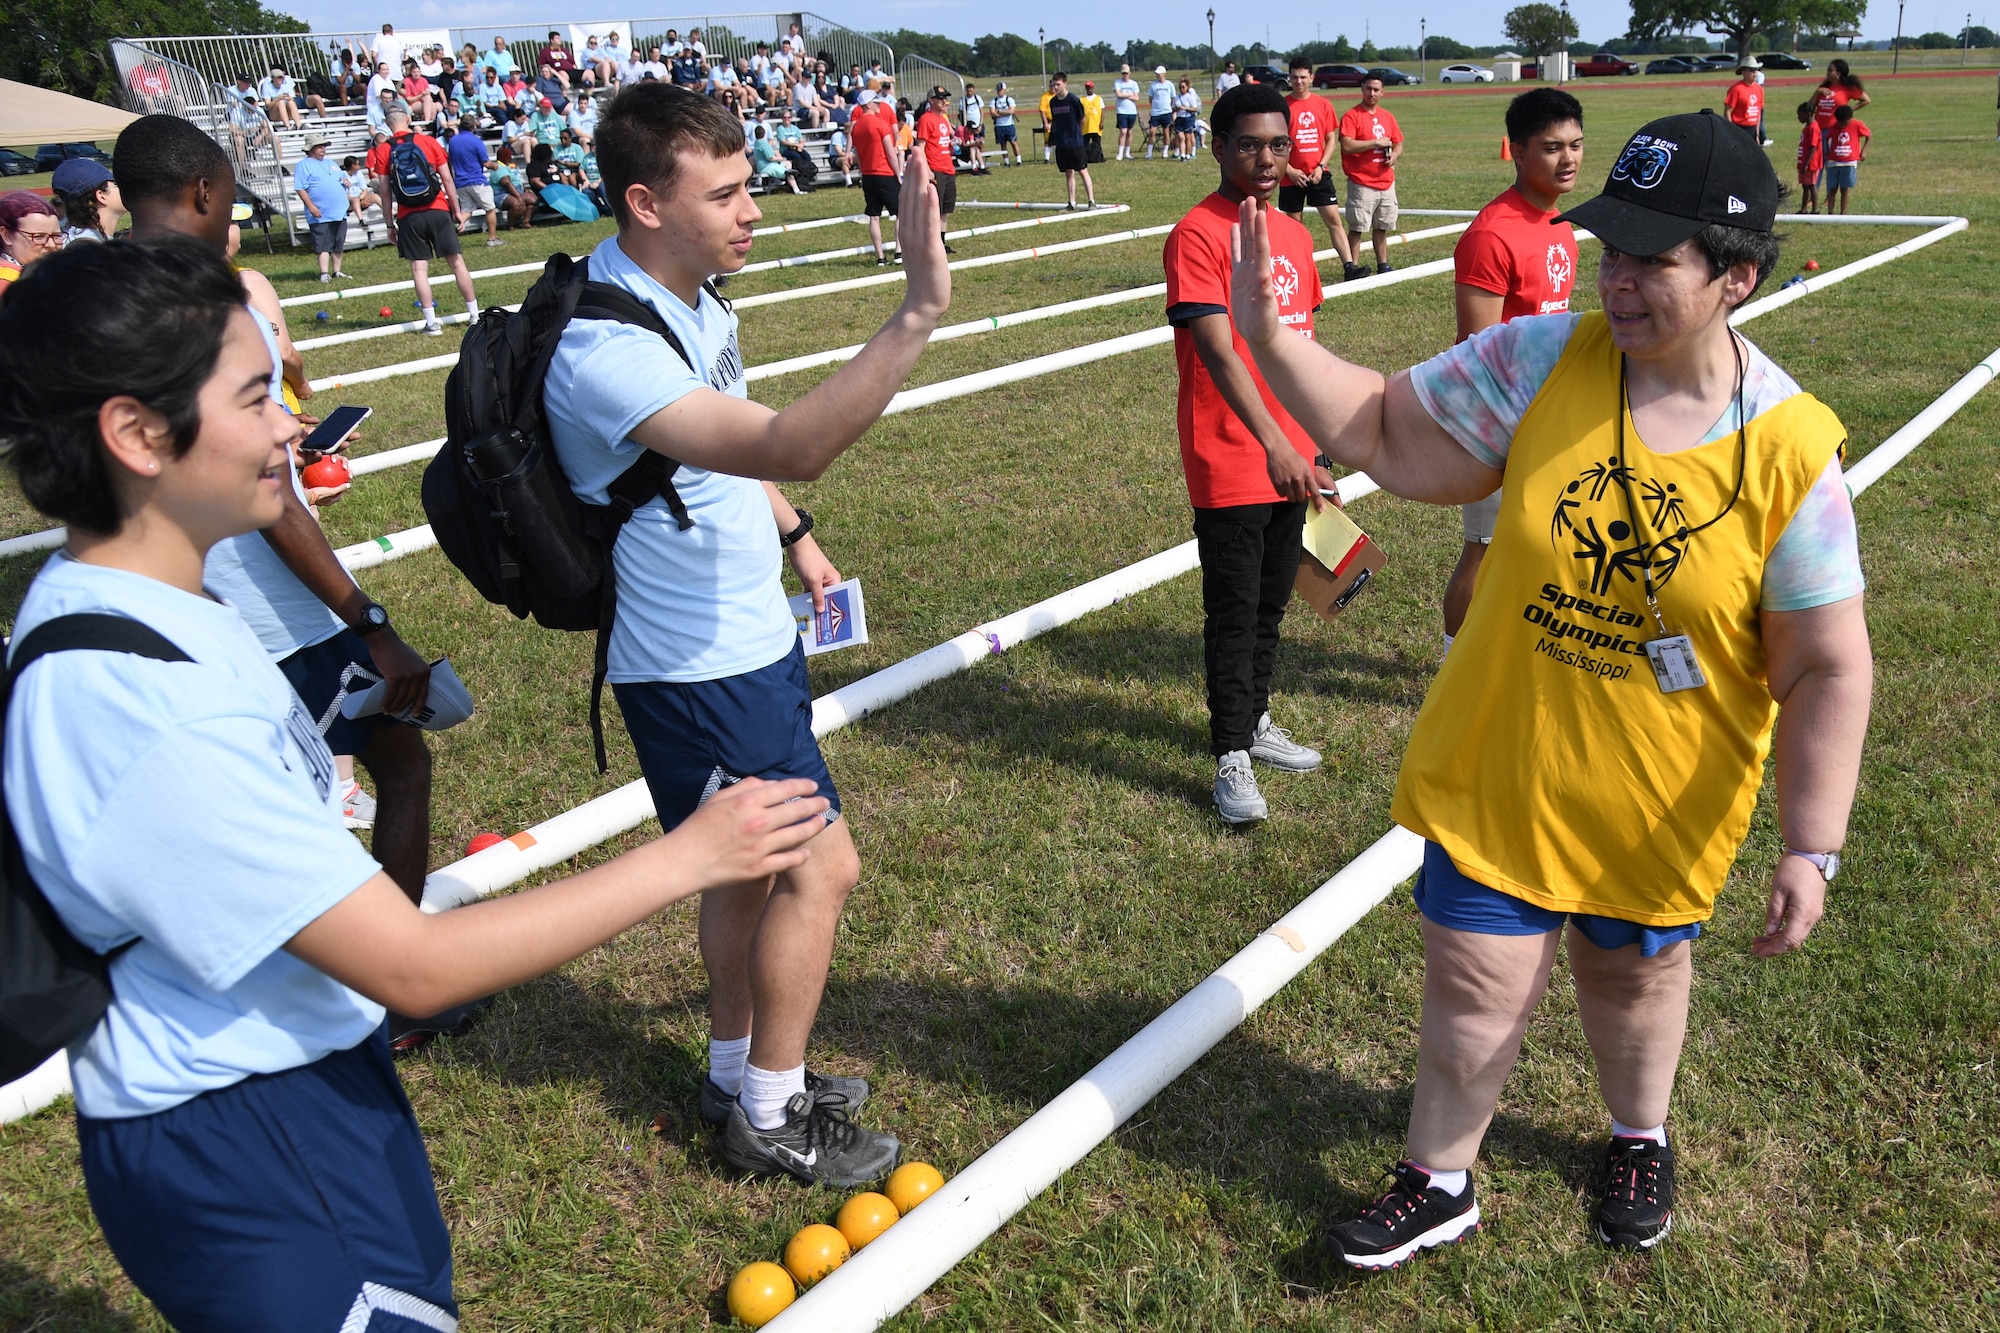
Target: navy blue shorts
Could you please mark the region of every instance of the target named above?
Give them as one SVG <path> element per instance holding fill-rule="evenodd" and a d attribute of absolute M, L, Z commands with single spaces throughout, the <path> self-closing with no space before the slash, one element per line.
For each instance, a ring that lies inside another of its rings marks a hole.
<path fill-rule="evenodd" d="M 1116 128 L 1122 131 L 1132 129 L 1137 123 L 1137 113 L 1116 113 Z"/>
<path fill-rule="evenodd" d="M 252 1077 L 148 1117 L 76 1120 L 90 1204 L 121 1267 L 175 1328 L 204 1333 L 261 1333 L 281 1329 L 401 1333 L 457 1329 L 449 1235 L 440 1212 L 423 1138 L 390 1059 L 385 1026 L 359 1045 L 286 1072 Z"/>
<path fill-rule="evenodd" d="M 1414 898 L 1424 917 L 1437 924 L 1468 933 L 1521 936 L 1546 934 L 1560 929 L 1567 919 L 1595 946 L 1606 951 L 1639 944 L 1641 956 L 1649 958 L 1674 944 L 1700 936 L 1701 923 L 1659 929 L 1612 917 L 1548 910 L 1465 877 L 1442 847 L 1426 840 L 1424 863 L 1415 881 Z"/>
<path fill-rule="evenodd" d="M 995 124 L 995 143 L 1017 142 L 1017 125 L 1011 124 Z"/>
<path fill-rule="evenodd" d="M 342 676 L 350 664 L 373 670 L 371 653 L 365 640 L 354 630 L 345 628 L 327 640 L 298 650 L 278 663 L 316 725 L 327 715 L 342 687 Z M 348 720 L 335 709 L 322 733 L 331 752 L 336 755 L 364 755 L 378 725 L 403 725 L 385 714 Z M 370 681 L 358 679 L 352 692 L 359 693 L 366 689 Z"/>
<path fill-rule="evenodd" d="M 672 830 L 722 786 L 747 777 L 812 779 L 829 802 L 828 823 L 837 816 L 841 804 L 811 728 L 812 706 L 802 643 L 794 643 L 791 653 L 772 665 L 739 676 L 693 683 L 652 682 L 612 685 L 663 829 Z"/>

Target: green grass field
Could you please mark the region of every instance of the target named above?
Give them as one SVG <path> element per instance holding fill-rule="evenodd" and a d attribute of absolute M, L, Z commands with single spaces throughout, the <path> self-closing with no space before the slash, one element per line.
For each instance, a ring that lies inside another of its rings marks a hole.
<path fill-rule="evenodd" d="M 2000 396 L 1989 392 L 1858 502 L 1878 670 L 1875 713 L 1845 871 L 1806 950 L 1773 964 L 1749 957 L 1777 835 L 1768 798 L 1703 944 L 1675 1113 L 1682 1191 L 1673 1240 L 1641 1258 L 1594 1241 L 1585 1199 L 1606 1126 L 1565 980 L 1539 1013 L 1479 1164 L 1487 1232 L 1399 1273 L 1353 1282 L 1314 1258 L 1318 1228 L 1362 1203 L 1400 1147 L 1415 1059 L 1422 963 L 1413 905 L 1400 892 L 889 1327 L 901 1329 L 2000 1329 L 2000 974 L 1996 625 Z M 1353 509 L 1392 557 L 1380 587 L 1334 628 L 1295 608 L 1277 670 L 1276 718 L 1329 755 L 1320 774 L 1264 779 L 1274 818 L 1249 835 L 1224 832 L 1209 806 L 1197 580 L 1184 577 L 921 691 L 825 743 L 864 860 L 810 1057 L 819 1068 L 867 1075 L 879 1091 L 864 1116 L 950 1175 L 1045 1103 L 1383 832 L 1399 753 L 1440 651 L 1437 601 L 1459 544 L 1457 515 L 1376 496 Z M 690 910 L 677 911 L 504 998 L 477 1029 L 403 1064 L 452 1232 L 468 1329 L 694 1329 L 728 1321 L 720 1294 L 730 1272 L 835 1211 L 841 1195 L 730 1177 L 695 1119 L 706 1001 Z M 1173 360 L 1163 347 L 901 415 L 877 426 L 819 483 L 786 489 L 818 514 L 824 549 L 869 588 L 872 644 L 815 661 L 817 693 L 1188 537 L 1175 440 Z M 1879 81 L 1857 210 L 1969 215 L 1973 231 L 1785 308 L 1745 330 L 1848 424 L 1851 458 L 1868 451 L 2000 342 L 1989 82 Z M 589 642 L 512 622 L 428 551 L 363 575 L 420 650 L 451 654 L 483 711 L 437 742 L 434 863 L 454 858 L 470 833 L 523 828 L 638 775 L 621 732 L 608 778 L 594 774 L 584 722 Z M 67 1103 L 0 1131 L 0 1328 L 74 1331 L 165 1327 L 121 1275 L 89 1216 Z M 1408 207 L 1479 207 L 1511 178 L 1496 156 L 1503 100 L 1467 93 L 1388 99 L 1410 139 L 1399 190 Z M 948 320 L 994 314 L 1160 280 L 1158 240 L 964 273 Z M 1385 370 L 1434 354 L 1453 334 L 1447 283 L 1436 278 L 1327 303 L 1319 340 Z M 959 243 L 961 257 L 1175 220 L 1214 183 L 1212 167 L 1141 161 L 1098 168 L 1098 194 L 1131 214 Z M 864 339 L 899 298 L 892 287 L 745 311 L 741 340 L 752 364 Z M 938 346 L 917 367 L 918 384 L 1158 325 L 1159 306 L 1137 303 Z M 1719 94 L 1640 79 L 1585 82 L 1591 190 L 1624 137 L 1649 117 L 1719 102 Z M 376 407 L 362 452 L 441 435 L 442 371 L 329 394 Z M 422 522 L 415 467 L 363 478 L 324 519 L 336 546 Z M 1860 257 L 1916 229 L 1798 226 L 1780 274 Z M 314 376 L 438 353 L 456 339 L 391 338 L 307 355 Z M 474 266 L 590 247 L 606 228 L 568 226 L 475 254 Z M 963 197 L 1060 199 L 1056 173 L 1040 164 L 962 186 Z M 854 259 L 740 280 L 732 296 L 875 271 Z M 833 227 L 758 243 L 758 258 L 857 244 L 862 229 Z M 287 293 L 309 290 L 310 256 L 265 258 L 254 241 L 245 254 Z M 849 210 L 858 196 L 837 191 L 770 203 L 774 222 Z M 786 403 L 824 371 L 761 383 L 758 398 Z M 47 526 L 9 496 L 0 536 Z M 379 250 L 348 267 L 380 281 L 403 267 Z M 10 609 L 39 561 L 0 569 Z M 1450 239 L 1412 246 L 1397 262 L 1448 255 Z M 517 278 L 481 290 L 483 303 L 519 298 Z M 1773 155 L 1789 180 L 1791 137 Z"/>

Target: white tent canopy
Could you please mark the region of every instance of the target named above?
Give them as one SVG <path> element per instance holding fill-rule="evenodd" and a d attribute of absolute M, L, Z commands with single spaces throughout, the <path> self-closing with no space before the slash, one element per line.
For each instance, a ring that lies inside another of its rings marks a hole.
<path fill-rule="evenodd" d="M 129 111 L 26 84 L 0 79 L 0 145 L 22 145 L 115 139 L 124 127 L 139 117 Z"/>

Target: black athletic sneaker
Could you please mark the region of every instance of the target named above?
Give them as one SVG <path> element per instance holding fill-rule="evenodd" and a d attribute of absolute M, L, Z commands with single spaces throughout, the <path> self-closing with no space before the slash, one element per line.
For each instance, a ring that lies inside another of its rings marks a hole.
<path fill-rule="evenodd" d="M 1603 1196 L 1596 1212 L 1598 1234 L 1605 1243 L 1622 1248 L 1650 1249 L 1668 1237 L 1672 1222 L 1674 1153 L 1670 1144 L 1658 1144 L 1649 1139 L 1613 1136 L 1607 1150 L 1607 1176 Z"/>
<path fill-rule="evenodd" d="M 1378 263 L 1375 268 L 1376 275 L 1385 274 L 1394 271 L 1395 265 L 1388 263 Z"/>
<path fill-rule="evenodd" d="M 1458 1197 L 1429 1185 L 1430 1175 L 1406 1159 L 1390 1168 L 1395 1184 L 1375 1203 L 1354 1220 L 1331 1227 L 1326 1236 L 1328 1255 L 1352 1267 L 1372 1271 L 1396 1268 L 1423 1249 L 1457 1241 L 1480 1228 L 1480 1213 L 1469 1176 L 1466 1188 Z"/>
<path fill-rule="evenodd" d="M 468 1030 L 491 1004 L 493 997 L 486 997 L 425 1017 L 413 1017 L 392 1013 L 388 1015 L 390 1048 L 393 1055 L 406 1055 L 422 1048 L 441 1035 L 457 1036 Z"/>
<path fill-rule="evenodd" d="M 856 1077 L 820 1075 L 808 1069 L 805 1074 L 806 1091 L 816 1099 L 830 1094 L 844 1099 L 846 1111 L 851 1114 L 867 1101 L 871 1089 L 866 1080 Z M 731 1107 L 736 1104 L 736 1099 L 725 1092 L 710 1078 L 704 1077 L 700 1093 L 699 1115 L 702 1122 L 714 1128 L 721 1128 L 727 1124 Z"/>
<path fill-rule="evenodd" d="M 1368 276 L 1369 272 L 1367 266 L 1359 263 L 1347 262 L 1344 266 L 1344 281 L 1351 281 Z"/>
<path fill-rule="evenodd" d="M 739 1104 L 732 1104 L 718 1147 L 726 1165 L 756 1176 L 789 1175 L 806 1184 L 824 1184 L 847 1187 L 874 1182 L 889 1174 L 897 1162 L 901 1147 L 895 1137 L 856 1126 L 848 1118 L 846 1105 L 839 1097 L 797 1093 L 787 1103 L 785 1123 L 771 1130 L 753 1128 Z"/>

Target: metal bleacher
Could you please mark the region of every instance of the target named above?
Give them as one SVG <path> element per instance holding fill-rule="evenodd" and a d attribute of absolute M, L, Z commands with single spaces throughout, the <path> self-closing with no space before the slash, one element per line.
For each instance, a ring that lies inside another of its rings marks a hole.
<path fill-rule="evenodd" d="M 201 127 L 228 152 L 237 174 L 239 198 L 251 203 L 259 226 L 282 224 L 288 233 L 303 234 L 308 220 L 291 184 L 291 169 L 304 154 L 307 137 L 323 134 L 330 140 L 328 158 L 336 163 L 350 155 L 365 157 L 372 140 L 363 106 L 328 105 L 320 115 L 305 104 L 310 78 L 327 73 L 343 51 L 353 51 L 364 68 L 376 33 L 317 32 L 206 37 L 141 37 L 113 39 L 109 45 L 126 107 L 137 112 L 180 115 Z M 456 54 L 468 43 L 484 52 L 497 37 L 520 63 L 529 64 L 551 30 L 563 33 L 579 51 L 587 34 L 617 31 L 640 52 L 662 42 L 669 30 L 685 36 L 699 29 L 711 64 L 750 57 L 759 43 L 775 44 L 796 25 L 810 52 L 825 56 L 836 74 L 857 63 L 903 72 L 887 44 L 808 12 L 792 12 L 501 25 L 496 27 L 410 30 L 395 33 L 413 50 L 435 43 Z M 248 136 L 231 129 L 230 96 L 239 72 L 260 81 L 274 65 L 284 66 L 297 86 L 304 123 L 297 127 L 269 124 L 269 136 L 254 128 Z M 830 126 L 803 130 L 804 147 L 820 167 L 819 186 L 842 183 L 839 173 L 826 170 Z M 349 247 L 384 243 L 387 229 L 379 208 L 371 208 L 349 235 Z M 756 114 L 775 127 L 777 112 L 770 108 Z M 925 79 L 935 82 L 951 72 L 925 71 Z M 483 131 L 497 143 L 498 129 Z"/>

